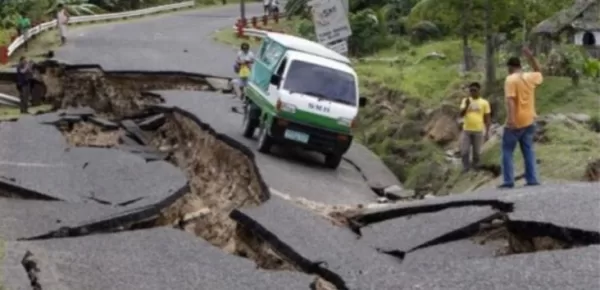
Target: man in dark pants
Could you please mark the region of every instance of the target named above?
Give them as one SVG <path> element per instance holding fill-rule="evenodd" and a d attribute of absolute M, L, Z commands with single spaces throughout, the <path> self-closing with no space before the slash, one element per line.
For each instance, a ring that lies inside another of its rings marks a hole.
<path fill-rule="evenodd" d="M 32 74 L 32 67 L 31 63 L 27 61 L 26 57 L 21 57 L 18 64 L 17 69 L 17 88 L 19 92 L 20 100 L 20 110 L 22 114 L 28 113 L 29 100 L 31 92 Z"/>
<path fill-rule="evenodd" d="M 507 119 L 502 138 L 502 164 L 503 182 L 498 188 L 514 188 L 514 182 L 513 153 L 517 144 L 519 144 L 524 161 L 526 185 L 531 186 L 539 185 L 536 170 L 536 160 L 534 148 L 534 137 L 536 129 L 535 124 L 536 115 L 535 104 L 535 89 L 542 83 L 543 79 L 539 62 L 534 57 L 532 53 L 528 48 L 524 48 L 523 53 L 528 61 L 533 72 L 523 72 L 519 57 L 513 57 L 509 59 L 507 63 L 509 74 L 506 78 L 505 83 L 505 98 L 507 114 Z"/>

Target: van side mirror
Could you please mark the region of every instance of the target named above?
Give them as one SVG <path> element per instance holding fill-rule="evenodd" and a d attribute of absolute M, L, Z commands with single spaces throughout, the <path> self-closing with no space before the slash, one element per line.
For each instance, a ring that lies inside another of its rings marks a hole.
<path fill-rule="evenodd" d="M 359 100 L 359 107 L 365 107 L 367 103 L 367 98 L 365 97 L 360 97 Z"/>
<path fill-rule="evenodd" d="M 281 82 L 281 77 L 277 75 L 275 75 L 275 74 L 271 76 L 271 78 L 270 83 L 278 87 L 279 87 L 279 86 Z"/>

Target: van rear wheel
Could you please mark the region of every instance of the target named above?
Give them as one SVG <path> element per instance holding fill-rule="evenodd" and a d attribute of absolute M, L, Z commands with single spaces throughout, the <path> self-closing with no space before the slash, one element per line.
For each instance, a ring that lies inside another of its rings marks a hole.
<path fill-rule="evenodd" d="M 342 160 L 342 155 L 335 153 L 328 153 L 330 154 L 325 154 L 325 166 L 331 169 L 337 169 L 339 166 Z"/>

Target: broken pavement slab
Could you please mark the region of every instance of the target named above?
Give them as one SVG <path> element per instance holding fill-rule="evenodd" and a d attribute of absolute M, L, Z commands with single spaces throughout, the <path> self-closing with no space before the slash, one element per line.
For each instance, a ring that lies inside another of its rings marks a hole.
<path fill-rule="evenodd" d="M 89 220 L 119 213 L 124 210 L 121 208 L 109 207 L 93 203 L 82 204 L 80 203 L 70 203 L 57 201 L 53 202 L 32 200 L 26 200 L 7 198 L 0 198 L 0 226 L 0 236 L 7 240 L 14 240 L 42 234 L 52 230 L 56 230 L 62 227 L 72 226 L 89 221 Z"/>
<path fill-rule="evenodd" d="M 120 122 L 123 128 L 133 136 L 136 140 L 140 142 L 141 145 L 146 145 L 150 144 L 150 138 L 134 121 L 130 120 L 123 120 Z"/>
<path fill-rule="evenodd" d="M 489 221 L 500 216 L 497 211 L 489 207 L 463 207 L 448 209 L 432 213 L 426 213 L 418 214 L 392 219 L 369 225 L 360 229 L 362 235 L 361 240 L 375 248 L 384 251 L 397 251 L 405 253 L 419 247 L 433 245 L 467 237 L 472 234 L 479 231 L 479 224 L 484 221 Z"/>
<path fill-rule="evenodd" d="M 395 271 L 400 265 L 399 261 L 385 254 L 381 254 L 361 241 L 348 229 L 332 225 L 331 222 L 287 202 L 273 195 L 270 200 L 258 207 L 238 209 L 231 212 L 231 217 L 243 226 L 253 230 L 257 235 L 261 236 L 276 252 L 298 264 L 302 267 L 315 269 L 321 263 L 322 268 L 332 272 L 341 279 L 348 289 L 374 289 L 369 286 L 383 275 Z M 312 269 L 302 269 L 306 271 Z"/>
<path fill-rule="evenodd" d="M 517 188 L 510 190 L 483 190 L 471 193 L 452 195 L 410 202 L 400 202 L 394 205 L 380 209 L 368 209 L 352 218 L 356 223 L 364 225 L 423 212 L 434 212 L 450 208 L 481 206 L 491 206 L 508 214 L 509 220 L 529 222 L 546 223 L 561 227 L 583 230 L 593 232 L 600 232 L 600 213 L 597 209 L 600 202 L 597 183 L 587 183 L 547 184 L 539 186 Z"/>
<path fill-rule="evenodd" d="M 377 190 L 384 190 L 384 189 L 395 185 L 401 187 L 401 183 L 391 170 L 384 164 L 382 160 L 371 151 L 363 145 L 355 141 L 345 154 L 344 159 L 358 168 L 370 187 Z"/>
<path fill-rule="evenodd" d="M 252 261 L 231 255 L 188 233 L 170 228 L 151 229 L 65 239 L 55 239 L 43 241 L 7 243 L 7 251 L 16 251 L 29 248 L 40 269 L 39 282 L 43 289 L 55 289 L 55 285 L 64 285 L 66 289 L 183 289 L 209 289 L 220 290 L 241 289 L 272 290 L 289 289 L 308 289 L 316 277 L 297 272 L 258 270 Z M 21 250 L 22 255 L 26 254 Z"/>
<path fill-rule="evenodd" d="M 414 269 L 402 278 L 401 283 L 395 282 L 399 279 L 396 274 L 378 279 L 371 289 L 437 289 L 452 290 L 475 289 L 504 289 L 508 290 L 529 289 L 536 290 L 559 289 L 576 289 L 580 290 L 595 289 L 600 288 L 600 247 L 595 245 L 573 249 L 554 251 L 548 251 L 484 259 L 476 259 L 437 264 L 423 264 L 421 269 Z"/>

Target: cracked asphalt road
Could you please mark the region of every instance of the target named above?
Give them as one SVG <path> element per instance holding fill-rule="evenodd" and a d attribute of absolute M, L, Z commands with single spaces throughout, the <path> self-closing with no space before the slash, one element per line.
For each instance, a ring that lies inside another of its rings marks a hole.
<path fill-rule="evenodd" d="M 234 77 L 231 67 L 236 52 L 234 48 L 214 42 L 212 35 L 216 30 L 231 27 L 239 14 L 239 5 L 228 6 L 181 12 L 122 23 L 115 23 L 73 30 L 69 36 L 69 43 L 56 51 L 57 58 L 72 64 L 99 64 L 106 70 L 181 71 L 228 77 Z M 275 189 L 290 195 L 328 204 L 353 204 L 374 202 L 377 197 L 369 186 L 369 179 L 373 179 L 378 186 L 385 187 L 400 183 L 380 160 L 367 152 L 354 148 L 347 156 L 353 155 L 363 172 L 359 172 L 355 166 L 346 162 L 336 171 L 319 168 L 323 157 L 319 155 L 301 156 L 294 161 L 289 158 L 278 158 L 259 154 L 259 167 L 265 176 L 267 183 Z M 213 94 L 191 93 L 192 98 L 177 98 L 176 94 L 191 94 L 183 93 L 173 93 L 172 104 L 194 113 L 201 119 L 209 123 L 222 133 L 227 134 L 254 149 L 256 145 L 242 138 L 240 133 L 241 120 L 238 115 L 231 113 L 231 107 L 238 104 L 230 100 L 220 100 Z M 263 8 L 259 5 L 251 4 L 246 6 L 248 15 L 259 15 Z"/>
<path fill-rule="evenodd" d="M 518 189 L 507 192 L 493 192 L 451 196 L 396 205 L 391 208 L 373 210 L 360 228 L 363 236 L 359 237 L 347 228 L 332 225 L 330 221 L 275 196 L 260 206 L 234 209 L 230 217 L 241 225 L 256 227 L 270 245 L 282 244 L 312 269 L 316 265 L 337 275 L 347 289 L 598 289 L 600 248 L 592 244 L 600 244 L 598 184 L 583 183 Z M 28 289 L 30 283 L 21 261 L 25 252 L 32 252 L 40 271 L 37 277 L 44 289 L 165 289 L 307 289 L 314 276 L 298 272 L 257 270 L 251 261 L 230 255 L 187 233 L 173 229 L 159 228 L 74 238 L 20 241 L 15 240 L 73 224 L 77 225 L 138 210 L 124 209 L 66 198 L 64 202 L 29 201 L 0 198 L 0 238 L 6 239 L 4 258 L 0 263 L 0 279 L 8 289 Z M 237 7 L 221 7 L 200 11 L 189 11 L 130 22 L 82 29 L 67 46 L 58 51 L 59 58 L 75 63 L 98 63 L 108 70 L 180 70 L 228 75 L 234 50 L 211 42 L 209 35 L 213 29 L 232 24 Z M 0 132 L 6 133 L 0 140 L 0 172 L 3 177 L 20 177 L 17 182 L 32 189 L 74 197 L 81 193 L 78 188 L 60 181 L 52 183 L 47 174 L 57 174 L 74 185 L 103 174 L 94 168 L 96 163 L 107 168 L 99 171 L 114 171 L 115 176 L 103 176 L 106 183 L 117 180 L 108 186 L 86 181 L 83 185 L 103 189 L 98 192 L 119 203 L 134 184 L 135 169 L 120 165 L 101 154 L 83 154 L 81 149 L 65 153 L 59 133 L 39 126 L 36 121 L 50 116 L 43 115 L 11 123 L 0 123 Z M 368 202 L 375 198 L 361 174 L 347 161 L 338 171 L 326 171 L 316 167 L 309 156 L 304 163 L 274 156 L 257 154 L 257 162 L 266 181 L 270 186 L 291 195 L 332 204 Z M 553 248 L 548 251 L 498 257 L 495 249 L 474 243 L 469 237 L 451 241 L 451 236 L 494 212 L 487 206 L 495 207 L 498 203 L 512 204 L 513 208 L 502 210 L 514 226 L 523 227 L 539 235 L 564 234 L 580 247 L 575 249 Z M 192 92 L 163 92 L 168 105 L 182 108 L 199 117 L 217 130 L 254 148 L 254 141 L 242 139 L 239 132 L 239 116 L 229 111 L 237 102 L 221 95 Z M 80 159 L 89 156 L 90 165 L 83 181 L 61 172 L 43 167 L 28 171 L 19 168 L 36 164 L 70 164 L 82 169 Z M 407 255 L 404 259 L 383 253 L 377 247 Z M 370 164 L 369 158 L 349 156 L 355 163 Z M 9 132 L 12 125 L 40 129 Z M 170 193 L 164 188 L 152 186 L 158 196 Z M 177 39 L 179 43 L 169 46 L 167 39 Z M 163 174 L 165 182 L 178 180 Z M 188 53 L 177 54 L 177 49 L 188 49 Z M 256 5 L 250 5 L 251 12 L 260 10 Z M 195 55 L 187 46 L 198 48 Z M 366 166 L 362 171 L 377 173 Z"/>
<path fill-rule="evenodd" d="M 74 64 L 99 64 L 106 70 L 181 71 L 210 74 L 219 76 L 234 77 L 232 69 L 232 62 L 236 53 L 232 47 L 214 42 L 212 36 L 213 32 L 224 27 L 232 27 L 239 14 L 239 5 L 229 5 L 198 10 L 185 11 L 134 20 L 80 28 L 71 30 L 68 35 L 68 43 L 55 52 L 56 58 Z M 259 15 L 262 11 L 262 6 L 254 4 L 248 4 L 246 10 L 248 15 Z"/>

